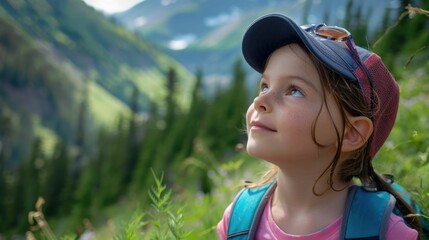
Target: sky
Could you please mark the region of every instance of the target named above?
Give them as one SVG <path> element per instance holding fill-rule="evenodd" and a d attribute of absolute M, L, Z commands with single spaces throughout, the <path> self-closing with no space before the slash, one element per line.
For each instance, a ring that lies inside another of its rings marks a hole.
<path fill-rule="evenodd" d="M 110 14 L 127 10 L 135 5 L 140 2 L 145 1 L 143 0 L 83 0 L 85 3 L 93 7 L 98 10 L 103 12 L 107 14 Z"/>

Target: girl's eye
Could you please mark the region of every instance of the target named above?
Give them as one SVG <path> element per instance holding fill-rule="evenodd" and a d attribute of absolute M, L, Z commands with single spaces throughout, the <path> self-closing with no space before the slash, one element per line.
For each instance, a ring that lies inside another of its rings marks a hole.
<path fill-rule="evenodd" d="M 299 97 L 303 97 L 304 96 L 302 92 L 298 89 L 296 88 L 292 88 L 289 93 L 291 96 Z"/>
<path fill-rule="evenodd" d="M 260 87 L 260 93 L 266 93 L 269 89 L 268 85 L 264 84 L 263 83 Z"/>

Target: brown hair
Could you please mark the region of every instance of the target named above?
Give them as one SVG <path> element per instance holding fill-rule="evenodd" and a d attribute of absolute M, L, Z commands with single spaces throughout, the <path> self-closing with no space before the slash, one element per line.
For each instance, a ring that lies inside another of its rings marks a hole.
<path fill-rule="evenodd" d="M 372 109 L 366 101 L 364 96 L 357 82 L 353 82 L 343 77 L 326 67 L 315 58 L 305 47 L 301 46 L 310 58 L 315 66 L 318 72 L 323 90 L 323 100 L 325 107 L 329 110 L 326 100 L 326 93 L 332 94 L 340 111 L 343 123 L 343 129 L 339 129 L 335 125 L 338 145 L 336 152 L 331 162 L 321 174 L 313 186 L 313 193 L 316 195 L 324 195 L 315 191 L 315 185 L 325 174 L 329 174 L 329 178 L 328 183 L 333 191 L 340 191 L 344 189 L 335 189 L 333 179 L 335 174 L 339 174 L 340 181 L 349 182 L 354 178 L 358 178 L 364 186 L 369 186 L 376 187 L 378 190 L 390 192 L 397 200 L 396 204 L 398 208 L 405 217 L 405 220 L 409 226 L 421 232 L 421 227 L 419 219 L 414 210 L 391 186 L 382 175 L 376 173 L 372 165 L 372 160 L 370 154 L 370 145 L 372 140 L 372 136 L 367 140 L 366 144 L 359 149 L 355 151 L 354 158 L 345 160 L 341 163 L 339 163 L 341 152 L 343 134 L 345 126 L 350 125 L 346 116 L 347 113 L 353 116 L 365 116 L 372 120 L 372 115 L 378 109 Z M 264 174 L 259 182 L 246 184 L 246 187 L 257 187 L 265 184 L 271 181 L 276 177 L 278 170 L 277 166 L 273 166 Z M 318 118 L 316 116 L 312 129 L 312 133 L 313 141 L 321 147 L 324 147 L 317 142 L 315 135 L 315 128 Z M 377 96 L 374 97 L 372 106 L 378 106 L 377 101 Z"/>

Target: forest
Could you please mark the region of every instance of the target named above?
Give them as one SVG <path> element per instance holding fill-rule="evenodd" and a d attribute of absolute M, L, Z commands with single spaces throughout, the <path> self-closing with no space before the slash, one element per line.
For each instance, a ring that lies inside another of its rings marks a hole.
<path fill-rule="evenodd" d="M 137 85 L 129 84 L 120 97 L 130 111 L 118 111 L 112 125 L 96 125 L 91 118 L 91 81 L 80 83 L 59 80 L 73 77 L 43 56 L 29 37 L 21 32 L 13 22 L 2 14 L 0 35 L 0 160 L 0 239 L 74 239 L 85 232 L 94 234 L 95 239 L 216 239 L 215 227 L 223 212 L 245 180 L 256 181 L 266 168 L 264 163 L 247 155 L 244 150 L 246 139 L 244 117 L 247 108 L 257 92 L 257 80 L 250 78 L 241 60 L 237 58 L 231 69 L 229 84 L 209 91 L 214 93 L 208 95 L 202 69 L 188 75 L 173 62 L 160 71 L 165 94 L 155 102 L 142 94 Z M 420 1 L 418 5 L 409 5 L 409 1 L 401 1 L 401 11 L 389 22 L 389 15 L 371 39 L 366 38 L 368 29 L 367 13 L 352 10 L 350 0 L 345 12 L 346 20 L 339 25 L 349 29 L 358 45 L 365 46 L 380 55 L 398 80 L 401 90 L 400 107 L 395 127 L 386 143 L 374 161 L 376 171 L 395 174 L 395 179 L 408 189 L 425 214 L 429 214 L 429 51 L 429 1 Z M 51 127 L 59 137 L 53 138 L 51 133 L 39 134 L 38 124 Z M 18 112 L 13 107 L 13 101 L 23 97 L 29 106 L 18 106 Z M 183 86 L 190 87 L 185 106 L 183 100 Z M 54 86 L 55 91 L 47 91 L 47 86 Z M 38 114 L 37 124 L 31 114 Z M 49 118 L 49 114 L 56 114 L 56 118 Z M 35 112 L 21 110 L 29 108 Z M 69 89 L 79 89 L 78 93 Z M 10 158 L 18 159 L 11 163 Z"/>

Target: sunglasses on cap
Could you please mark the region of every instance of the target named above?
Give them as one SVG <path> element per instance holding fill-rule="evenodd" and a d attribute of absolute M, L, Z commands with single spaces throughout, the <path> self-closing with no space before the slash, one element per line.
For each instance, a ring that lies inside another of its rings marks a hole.
<path fill-rule="evenodd" d="M 328 26 L 324 24 L 318 24 L 320 25 L 313 24 L 301 26 L 302 29 L 312 35 L 320 38 L 344 43 L 347 48 L 350 52 L 353 58 L 360 68 L 363 70 L 367 77 L 371 88 L 371 98 L 370 96 L 371 101 L 370 106 L 373 111 L 374 109 L 374 102 L 373 83 L 371 75 L 368 70 L 362 62 L 357 51 L 356 46 L 353 40 L 350 32 L 344 28 L 336 26 Z"/>
<path fill-rule="evenodd" d="M 328 26 L 324 24 L 315 25 L 314 24 L 307 25 L 301 26 L 302 29 L 311 34 L 318 37 L 330 40 L 339 42 L 343 42 L 352 54 L 354 59 L 359 66 L 365 68 L 361 61 L 357 52 L 355 44 L 353 40 L 350 32 L 344 28 L 339 27 L 335 26 Z"/>

